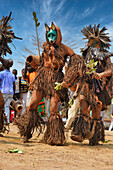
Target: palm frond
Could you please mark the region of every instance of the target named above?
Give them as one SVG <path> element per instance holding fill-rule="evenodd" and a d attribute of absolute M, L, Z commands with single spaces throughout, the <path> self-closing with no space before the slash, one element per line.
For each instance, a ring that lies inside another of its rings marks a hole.
<path fill-rule="evenodd" d="M 7 51 L 9 54 L 12 54 L 12 52 L 9 46 L 10 43 L 12 43 L 12 40 L 15 39 L 21 39 L 23 38 L 16 37 L 13 31 L 11 25 L 10 27 L 9 22 L 13 21 L 12 20 L 11 16 L 12 12 L 10 12 L 9 16 L 4 17 L 3 15 L 3 17 L 0 21 L 0 54 L 6 55 Z"/>

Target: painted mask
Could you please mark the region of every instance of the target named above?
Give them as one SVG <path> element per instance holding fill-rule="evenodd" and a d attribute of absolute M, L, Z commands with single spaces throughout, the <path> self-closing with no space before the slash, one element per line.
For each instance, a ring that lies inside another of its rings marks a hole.
<path fill-rule="evenodd" d="M 50 44 L 54 44 L 57 40 L 57 32 L 55 26 L 55 25 L 52 21 L 51 26 L 50 28 L 47 24 L 45 24 L 47 35 L 47 40 L 48 40 Z"/>
<path fill-rule="evenodd" d="M 57 38 L 57 34 L 56 30 L 50 29 L 48 33 L 47 34 L 47 38 L 50 44 L 51 43 L 52 44 L 56 42 Z"/>
<path fill-rule="evenodd" d="M 94 37 L 90 37 L 88 44 L 88 46 L 90 46 L 96 48 L 100 48 L 100 42 L 98 38 Z"/>

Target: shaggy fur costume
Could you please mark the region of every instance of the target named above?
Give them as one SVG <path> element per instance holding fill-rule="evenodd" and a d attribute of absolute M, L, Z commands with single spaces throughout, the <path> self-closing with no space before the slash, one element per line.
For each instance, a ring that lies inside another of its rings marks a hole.
<path fill-rule="evenodd" d="M 45 124 L 43 120 L 39 115 L 37 111 L 37 110 L 30 109 L 30 110 L 27 111 L 27 110 L 21 115 L 22 116 L 15 119 L 14 124 L 16 124 L 18 127 L 20 131 L 21 136 L 25 136 L 23 137 L 27 136 L 27 139 L 30 139 L 31 138 L 35 128 L 36 128 L 37 132 L 38 130 L 38 135 L 42 132 L 43 128 L 44 123 Z"/>
<path fill-rule="evenodd" d="M 73 126 L 72 135 L 78 135 L 79 136 L 80 135 L 83 139 L 87 138 L 90 133 L 91 125 L 91 118 L 89 116 L 83 115 L 80 115 L 76 116 L 74 123 L 73 121 Z"/>
<path fill-rule="evenodd" d="M 80 93 L 77 92 L 90 107 L 86 110 L 82 110 L 84 102 L 83 104 L 80 100 L 81 103 L 80 108 L 81 106 L 81 111 L 80 115 L 75 118 L 75 120 L 71 138 L 76 141 L 82 142 L 86 137 L 90 140 L 89 143 L 91 145 L 97 145 L 99 141 L 104 141 L 104 131 L 103 122 L 96 118 L 100 118 L 100 114 L 101 110 L 106 108 L 106 105 L 109 105 L 111 101 L 111 98 L 108 92 L 107 88 L 111 86 L 111 91 L 113 91 L 113 67 L 110 60 L 111 55 L 112 54 L 107 51 L 107 47 L 109 49 L 110 44 L 108 43 L 112 41 L 110 40 L 110 36 L 105 33 L 106 28 L 104 26 L 100 31 L 99 28 L 99 23 L 97 26 L 95 25 L 92 27 L 91 25 L 84 27 L 82 31 L 81 32 L 85 35 L 85 39 L 88 39 L 88 42 L 86 46 L 81 50 L 82 54 L 82 58 L 81 56 L 73 56 L 70 61 L 67 71 L 67 72 L 64 78 L 64 86 L 66 82 L 67 83 L 67 87 L 72 86 L 74 82 L 75 83 L 81 84 Z M 90 63 L 91 62 L 97 62 L 95 66 L 92 66 L 95 68 L 96 73 L 92 74 Z M 93 108 L 92 109 L 92 114 L 93 118 L 87 116 L 88 113 L 90 108 Z M 87 74 L 89 71 L 91 74 Z M 111 76 L 111 72 L 112 70 L 112 74 Z M 113 92 L 111 92 L 112 96 Z M 100 79 L 99 77 L 100 74 Z M 107 84 L 110 83 L 109 85 Z"/>
<path fill-rule="evenodd" d="M 85 115 L 78 115 L 78 117 L 77 115 L 73 124 L 72 137 L 73 135 L 78 136 L 80 136 L 82 140 L 83 139 L 84 140 L 85 139 L 89 139 L 89 145 L 97 145 L 99 141 L 105 142 L 104 141 L 105 139 L 104 138 L 105 134 L 104 136 L 104 129 L 103 122 L 100 120 L 95 119 Z"/>
<path fill-rule="evenodd" d="M 92 121 L 92 125 L 93 125 L 95 121 L 96 123 L 95 127 L 94 132 L 95 130 L 93 137 L 89 139 L 89 145 L 97 145 L 99 141 L 100 141 L 104 142 L 105 140 L 104 127 L 103 123 L 101 119 L 100 120 L 93 118 Z"/>
<path fill-rule="evenodd" d="M 33 83 L 34 85 L 34 89 L 42 91 L 42 92 L 44 96 L 45 97 L 50 99 L 51 97 L 55 95 L 56 92 L 59 98 L 59 101 L 63 102 L 65 102 L 63 101 L 68 102 L 68 98 L 67 89 L 64 88 L 58 91 L 57 91 L 54 89 L 56 85 L 55 86 L 55 82 L 57 82 L 61 83 L 63 80 L 63 78 L 64 76 L 62 71 L 58 71 L 58 72 L 55 71 L 50 68 L 49 68 L 44 67 L 40 68 L 40 70 L 38 70 L 37 76 L 34 81 Z"/>
<path fill-rule="evenodd" d="M 53 145 L 63 145 L 65 142 L 64 129 L 64 125 L 62 119 L 59 114 L 59 113 L 55 114 L 51 114 L 49 118 L 48 124 L 47 125 L 47 129 L 45 133 L 44 138 L 45 143 Z"/>

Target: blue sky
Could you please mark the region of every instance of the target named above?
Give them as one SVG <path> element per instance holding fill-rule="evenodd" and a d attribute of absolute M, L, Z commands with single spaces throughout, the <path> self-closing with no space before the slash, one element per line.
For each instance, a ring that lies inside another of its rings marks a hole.
<path fill-rule="evenodd" d="M 92 25 L 100 23 L 100 29 L 104 26 L 106 26 L 111 37 L 112 43 L 111 41 L 111 46 L 110 51 L 113 52 L 113 1 L 111 0 L 75 0 L 0 0 L 0 18 L 1 20 L 3 16 L 5 16 L 9 15 L 10 11 L 12 11 L 12 16 L 13 20 L 10 24 L 13 28 L 15 35 L 20 37 L 24 39 L 22 40 L 14 40 L 13 42 L 16 47 L 16 50 L 11 44 L 10 46 L 12 50 L 13 54 L 12 55 L 8 55 L 4 58 L 11 58 L 14 60 L 14 64 L 11 70 L 15 67 L 18 71 L 19 75 L 21 74 L 21 69 L 24 67 L 25 59 L 23 55 L 27 57 L 30 54 L 23 50 L 24 48 L 25 47 L 32 51 L 36 54 L 38 54 L 33 45 L 32 36 L 33 34 L 35 37 L 35 28 L 32 14 L 34 10 L 35 11 L 39 20 L 40 24 L 38 28 L 39 36 L 43 43 L 45 40 L 45 24 L 46 22 L 49 26 L 50 25 L 52 21 L 57 25 L 60 27 L 62 34 L 63 39 L 63 43 L 70 46 L 76 52 L 74 53 L 80 54 L 80 48 L 83 48 L 85 45 L 85 41 L 81 39 L 85 37 L 80 33 L 84 26 L 88 26 L 90 24 Z M 22 64 L 18 62 L 22 62 L 24 64 Z M 113 56 L 112 58 L 112 63 L 113 61 Z"/>

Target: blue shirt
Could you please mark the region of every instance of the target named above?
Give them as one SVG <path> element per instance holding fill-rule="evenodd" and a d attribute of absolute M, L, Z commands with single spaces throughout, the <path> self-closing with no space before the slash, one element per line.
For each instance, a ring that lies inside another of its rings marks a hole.
<path fill-rule="evenodd" d="M 0 89 L 2 93 L 10 94 L 14 94 L 13 85 L 14 81 L 15 83 L 15 78 L 14 74 L 13 74 L 8 70 L 3 70 L 5 71 L 1 71 L 0 74 L 1 83 L 0 84 Z"/>

